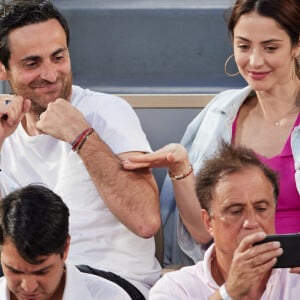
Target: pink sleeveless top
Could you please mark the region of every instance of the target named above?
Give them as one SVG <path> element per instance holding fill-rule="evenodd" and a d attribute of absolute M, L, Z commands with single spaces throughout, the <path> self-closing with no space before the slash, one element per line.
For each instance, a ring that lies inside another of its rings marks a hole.
<path fill-rule="evenodd" d="M 296 233 L 300 232 L 300 197 L 296 187 L 294 162 L 292 154 L 291 143 L 291 132 L 281 152 L 273 157 L 269 158 L 263 156 L 257 153 L 258 158 L 264 163 L 279 174 L 280 191 L 277 205 L 275 221 L 276 229 L 276 233 Z M 236 132 L 237 120 L 238 114 L 232 126 L 232 142 L 233 144 Z M 293 128 L 300 124 L 300 114 L 299 114 Z"/>

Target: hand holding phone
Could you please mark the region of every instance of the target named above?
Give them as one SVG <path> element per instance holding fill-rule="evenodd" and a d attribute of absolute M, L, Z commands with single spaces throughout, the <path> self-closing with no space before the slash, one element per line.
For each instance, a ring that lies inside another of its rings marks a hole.
<path fill-rule="evenodd" d="M 275 241 L 279 241 L 282 249 L 283 249 L 283 254 L 278 257 L 277 258 L 277 262 L 274 266 L 274 268 L 278 268 L 299 267 L 300 265 L 300 234 L 277 234 L 279 235 L 273 234 L 275 235 L 268 235 L 261 241 L 254 244 L 254 246 L 257 245 L 264 243 Z"/>

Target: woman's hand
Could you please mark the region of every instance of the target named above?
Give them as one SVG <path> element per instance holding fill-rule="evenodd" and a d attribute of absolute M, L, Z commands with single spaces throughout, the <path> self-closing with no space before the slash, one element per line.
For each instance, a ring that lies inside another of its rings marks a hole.
<path fill-rule="evenodd" d="M 125 169 L 132 170 L 142 168 L 159 168 L 166 167 L 170 173 L 175 175 L 178 174 L 185 173 L 188 168 L 189 168 L 190 164 L 187 152 L 185 148 L 180 144 L 175 143 L 171 143 L 154 152 L 141 155 L 133 156 L 129 157 L 123 161 L 123 166 Z"/>

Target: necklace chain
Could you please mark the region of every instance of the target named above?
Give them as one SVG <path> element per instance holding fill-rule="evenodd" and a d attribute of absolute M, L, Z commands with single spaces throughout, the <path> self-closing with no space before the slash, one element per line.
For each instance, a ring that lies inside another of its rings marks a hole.
<path fill-rule="evenodd" d="M 277 127 L 281 126 L 283 120 L 288 116 L 292 114 L 299 113 L 300 93 L 299 89 L 296 98 L 296 100 L 292 108 L 286 113 L 278 119 L 276 121 L 272 121 L 273 125 L 274 125 Z M 264 116 L 260 104 L 259 106 L 259 102 L 258 101 L 256 107 L 258 115 L 263 119 L 264 119 Z"/>
<path fill-rule="evenodd" d="M 299 107 L 297 106 L 293 106 L 291 110 L 290 110 L 285 114 L 275 121 L 272 121 L 273 124 L 278 127 L 279 126 L 281 126 L 282 121 L 288 116 L 292 114 L 299 113 Z M 264 116 L 261 109 L 259 105 L 257 105 L 257 113 L 258 113 L 260 117 L 264 119 Z"/>

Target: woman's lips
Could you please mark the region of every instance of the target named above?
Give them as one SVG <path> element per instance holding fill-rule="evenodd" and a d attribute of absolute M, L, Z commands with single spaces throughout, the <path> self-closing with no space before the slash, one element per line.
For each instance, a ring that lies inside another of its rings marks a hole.
<path fill-rule="evenodd" d="M 269 70 L 268 72 L 260 72 L 248 71 L 249 75 L 252 79 L 259 80 L 263 79 L 269 74 Z"/>

